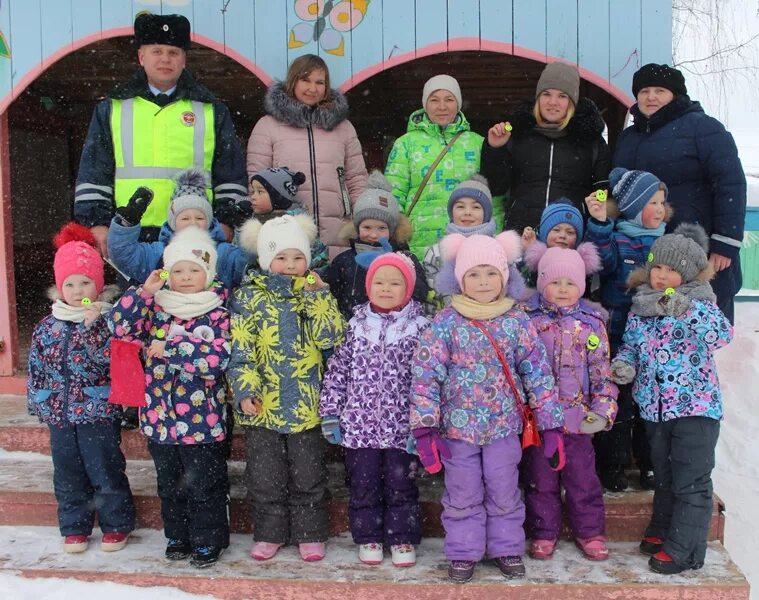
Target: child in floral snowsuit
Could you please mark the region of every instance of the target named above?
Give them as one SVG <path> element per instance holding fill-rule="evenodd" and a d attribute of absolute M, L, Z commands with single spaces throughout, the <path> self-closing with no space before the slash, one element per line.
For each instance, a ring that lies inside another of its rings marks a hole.
<path fill-rule="evenodd" d="M 537 332 L 523 311 L 515 307 L 511 289 L 506 283 L 522 279 L 513 265 L 520 253 L 520 239 L 512 230 L 494 237 L 475 235 L 467 238 L 455 233 L 442 239 L 442 260 L 455 260 L 455 275 L 462 293 L 452 295 L 451 306 L 439 312 L 421 339 L 412 364 L 412 398 L 410 424 L 422 465 L 430 472 L 440 471 L 440 456 L 445 467 L 445 488 L 442 519 L 446 532 L 444 547 L 451 581 L 463 583 L 472 578 L 476 562 L 488 554 L 507 578 L 524 577 L 524 506 L 518 486 L 518 466 L 523 455 L 519 438 L 523 425 L 518 403 L 524 396 L 533 408 L 539 428 L 544 431 L 545 450 L 551 457 L 557 452 L 563 416 L 557 397 L 552 370 Z M 499 349 L 516 382 L 524 388 L 515 398 L 493 344 Z"/>
<path fill-rule="evenodd" d="M 283 215 L 263 224 L 253 221 L 243 227 L 240 243 L 257 254 L 261 271 L 251 270 L 234 294 L 232 305 L 232 358 L 228 374 L 234 397 L 236 422 L 245 429 L 247 456 L 246 481 L 255 527 L 251 557 L 257 560 L 272 559 L 281 546 L 290 542 L 298 544 L 301 557 L 307 561 L 321 560 L 326 553 L 325 543 L 329 533 L 327 506 L 327 475 L 318 409 L 319 394 L 323 368 L 322 352 L 342 342 L 344 325 L 335 300 L 317 273 L 307 271 L 311 261 L 310 250 L 316 235 L 316 226 L 307 215 Z"/>
<path fill-rule="evenodd" d="M 532 558 L 547 559 L 552 556 L 561 530 L 562 516 L 562 487 L 570 527 L 577 545 L 589 560 L 606 560 L 608 553 L 604 532 L 605 515 L 602 486 L 596 473 L 592 434 L 611 428 L 617 409 L 616 401 L 617 389 L 610 379 L 609 345 L 605 327 L 606 314 L 601 307 L 583 299 L 587 276 L 599 269 L 600 261 L 596 248 L 592 243 L 582 243 L 576 250 L 557 246 L 548 248 L 537 241 L 527 249 L 527 265 L 536 273 L 537 292 L 522 305 L 543 342 L 557 382 L 559 397 L 564 415 L 564 428 L 561 444 L 565 458 L 564 464 L 551 465 L 539 447 L 526 448 L 523 464 L 524 487 L 527 512 L 525 528 L 531 540 L 529 552 Z"/>
<path fill-rule="evenodd" d="M 418 301 L 411 299 L 416 277 L 414 262 L 402 253 L 387 253 L 378 257 L 369 265 L 365 286 L 369 302 L 358 306 L 350 322 L 346 340 L 330 359 L 323 384 L 320 403 L 322 429 L 327 440 L 344 446 L 350 491 L 349 512 L 351 532 L 355 543 L 359 544 L 359 559 L 366 564 L 379 564 L 383 558 L 383 542 L 390 546 L 393 565 L 401 567 L 412 566 L 416 561 L 414 545 L 420 543 L 421 533 L 418 493 L 412 474 L 413 457 L 406 452 L 410 430 L 408 424 L 412 356 L 421 333 L 429 324 Z"/>
<path fill-rule="evenodd" d="M 223 304 L 227 295 L 225 289 L 215 280 L 216 248 L 208 233 L 195 227 L 189 227 L 175 234 L 163 253 L 163 262 L 168 278 L 159 271 L 153 271 L 142 286 L 129 288 L 112 311 L 110 317 L 115 339 L 143 342 L 145 364 L 145 405 L 139 408 L 140 429 L 148 439 L 148 447 L 156 467 L 164 531 L 168 539 L 165 556 L 174 561 L 192 556 L 191 564 L 201 569 L 215 563 L 229 544 L 229 527 L 227 515 L 227 470 L 225 438 L 226 407 L 223 377 L 229 358 L 229 315 Z M 170 289 L 162 289 L 167 280 Z"/>
<path fill-rule="evenodd" d="M 51 314 L 38 323 L 33 332 L 29 356 L 27 399 L 29 412 L 48 425 L 53 465 L 53 483 L 58 504 L 58 518 L 65 552 L 78 553 L 86 550 L 97 510 L 98 521 L 103 533 L 101 549 L 108 552 L 122 549 L 135 525 L 135 509 L 125 470 L 125 459 L 120 447 L 121 408 L 108 402 L 110 390 L 110 334 L 106 320 L 101 315 L 109 310 L 113 291 L 106 296 L 103 289 L 103 261 L 94 246 L 95 241 L 87 227 L 69 223 L 55 238 L 57 249 L 54 262 L 56 297 Z"/>
<path fill-rule="evenodd" d="M 712 509 L 712 472 L 715 462 L 715 450 L 723 411 L 718 378 L 713 353 L 732 339 L 733 328 L 716 304 L 716 298 L 709 283 L 713 270 L 707 259 L 709 240 L 700 225 L 680 224 L 673 234 L 664 235 L 654 243 L 646 265 L 632 273 L 628 283 L 636 290 L 622 345 L 612 363 L 612 377 L 620 384 L 633 383 L 633 395 L 645 424 L 655 475 L 653 514 L 640 546 L 641 553 L 650 554 L 649 566 L 655 573 L 674 574 L 703 566 Z"/>

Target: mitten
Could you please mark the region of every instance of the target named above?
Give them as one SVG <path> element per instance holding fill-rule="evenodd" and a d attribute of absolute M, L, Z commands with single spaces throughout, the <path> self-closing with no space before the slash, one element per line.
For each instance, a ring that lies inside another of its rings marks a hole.
<path fill-rule="evenodd" d="M 420 462 L 429 473 L 433 474 L 439 472 L 442 468 L 441 456 L 447 459 L 451 459 L 451 453 L 436 428 L 426 427 L 412 430 L 412 434 L 416 440 L 416 447 Z"/>
<path fill-rule="evenodd" d="M 113 338 L 111 342 L 111 360 L 110 364 L 111 386 L 109 398 L 109 403 L 135 407 L 145 406 L 145 375 L 140 356 L 142 344 L 136 341 L 129 341 Z"/>
<path fill-rule="evenodd" d="M 620 360 L 616 360 L 611 363 L 611 368 L 610 379 L 615 383 L 622 385 L 631 383 L 635 377 L 635 370 L 633 366 Z"/>
<path fill-rule="evenodd" d="M 593 412 L 588 412 L 584 419 L 580 423 L 579 428 L 582 433 L 588 434 L 592 434 L 600 432 L 604 430 L 608 422 L 607 419 Z"/>
<path fill-rule="evenodd" d="M 116 213 L 129 225 L 135 225 L 139 224 L 146 210 L 153 199 L 154 195 L 153 191 L 149 188 L 145 187 L 138 187 L 129 200 L 126 206 L 122 207 L 116 209 Z"/>
<path fill-rule="evenodd" d="M 657 312 L 664 316 L 677 316 L 682 314 L 690 308 L 691 301 L 687 296 L 678 292 L 672 288 L 668 288 L 657 303 Z"/>
<path fill-rule="evenodd" d="M 565 454 L 563 433 L 561 429 L 551 429 L 543 432 L 543 450 L 544 456 L 548 459 L 551 469 L 555 471 L 559 471 L 565 467 Z"/>
<path fill-rule="evenodd" d="M 189 336 L 189 332 L 182 325 L 172 322 L 167 335 L 165 339 L 171 340 L 177 337 L 185 337 Z"/>
<path fill-rule="evenodd" d="M 338 445 L 342 443 L 342 437 L 338 417 L 326 417 L 322 419 L 321 425 L 322 433 L 327 442 L 331 444 Z"/>
<path fill-rule="evenodd" d="M 368 270 L 371 263 L 374 259 L 386 253 L 393 252 L 393 248 L 388 239 L 388 238 L 383 237 L 379 239 L 380 249 L 357 253 L 354 259 L 357 264 L 366 270 Z"/>
<path fill-rule="evenodd" d="M 217 206 L 213 214 L 219 222 L 230 227 L 239 227 L 254 214 L 251 202 L 248 200 L 242 200 L 236 203 L 228 203 Z"/>

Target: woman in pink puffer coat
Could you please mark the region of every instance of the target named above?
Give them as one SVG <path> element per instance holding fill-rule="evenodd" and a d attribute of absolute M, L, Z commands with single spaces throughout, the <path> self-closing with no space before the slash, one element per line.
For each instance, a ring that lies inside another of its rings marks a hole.
<path fill-rule="evenodd" d="M 319 238 L 329 247 L 330 259 L 344 249 L 337 240 L 337 232 L 351 213 L 351 207 L 366 186 L 367 174 L 360 143 L 353 125 L 347 120 L 348 106 L 345 96 L 340 92 L 330 88 L 329 73 L 326 63 L 319 56 L 308 54 L 295 59 L 291 64 L 284 82 L 275 82 L 269 89 L 265 98 L 265 109 L 268 114 L 260 119 L 254 127 L 247 145 L 247 169 L 249 178 L 262 169 L 284 166 L 306 174 L 306 182 L 299 187 L 296 198 L 313 215 L 319 231 Z M 345 196 L 342 192 L 337 171 L 344 168 Z"/>

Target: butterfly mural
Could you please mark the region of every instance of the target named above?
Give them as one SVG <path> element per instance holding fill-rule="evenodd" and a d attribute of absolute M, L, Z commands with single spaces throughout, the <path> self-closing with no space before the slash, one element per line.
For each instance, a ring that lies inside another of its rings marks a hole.
<path fill-rule="evenodd" d="M 318 42 L 324 51 L 337 56 L 343 56 L 345 41 L 342 34 L 352 30 L 364 19 L 370 0 L 295 0 L 294 8 L 296 16 L 304 21 L 293 26 L 289 34 L 288 47 L 292 49 L 301 47 L 311 42 Z"/>

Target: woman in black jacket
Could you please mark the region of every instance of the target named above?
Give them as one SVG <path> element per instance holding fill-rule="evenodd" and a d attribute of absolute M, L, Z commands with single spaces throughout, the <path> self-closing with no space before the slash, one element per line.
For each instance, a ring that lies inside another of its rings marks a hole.
<path fill-rule="evenodd" d="M 505 228 L 521 231 L 528 226 L 537 229 L 543 209 L 548 203 L 561 197 L 566 197 L 585 215 L 584 198 L 595 189 L 594 184 L 607 180 L 610 169 L 610 154 L 603 136 L 604 124 L 597 106 L 589 98 L 579 98 L 579 72 L 568 64 L 555 62 L 547 65 L 542 73 L 537 86 L 535 99 L 523 102 L 507 120 L 490 128 L 482 147 L 481 172 L 488 180 L 494 195 L 509 192 L 510 198 L 507 202 Z"/>

